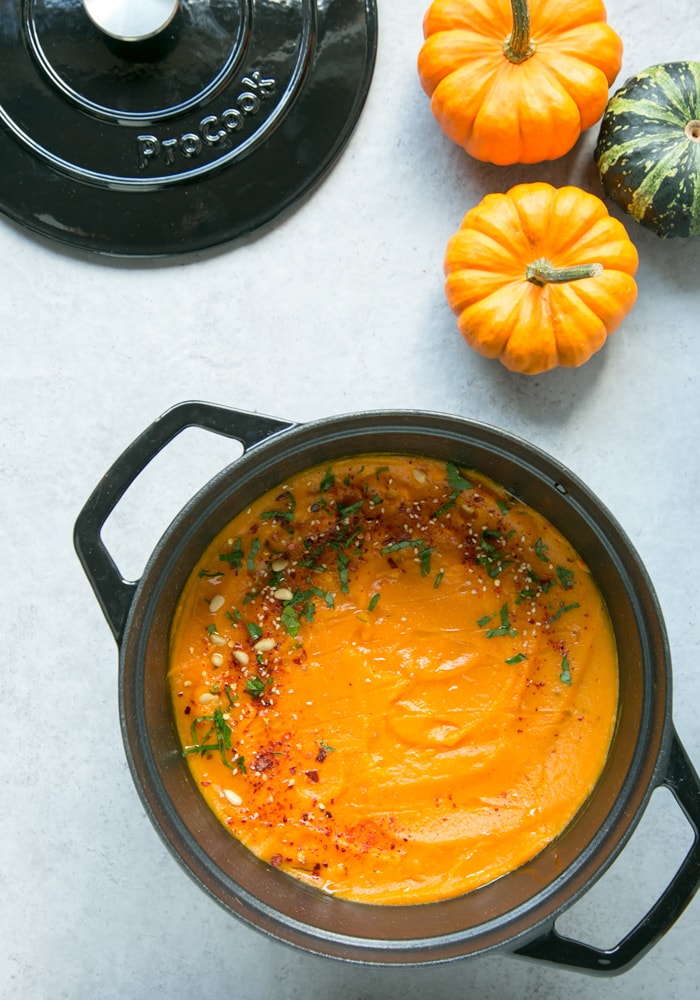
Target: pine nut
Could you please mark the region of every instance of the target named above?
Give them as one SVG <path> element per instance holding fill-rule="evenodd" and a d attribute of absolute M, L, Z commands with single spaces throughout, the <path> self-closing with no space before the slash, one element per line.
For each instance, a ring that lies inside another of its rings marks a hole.
<path fill-rule="evenodd" d="M 260 652 L 268 652 L 275 648 L 276 643 L 274 639 L 270 637 L 271 638 L 263 638 L 257 641 L 253 647 L 255 651 Z"/>
<path fill-rule="evenodd" d="M 280 572 L 287 568 L 289 564 L 289 560 L 282 558 L 278 558 L 273 560 L 271 564 L 271 569 L 275 572 Z"/>
<path fill-rule="evenodd" d="M 211 633 L 209 637 L 211 642 L 216 645 L 225 645 L 227 642 L 226 638 L 218 633 Z"/>
<path fill-rule="evenodd" d="M 199 696 L 198 702 L 205 705 L 217 700 L 217 696 L 209 692 L 205 692 Z"/>
<path fill-rule="evenodd" d="M 216 594 L 211 600 L 209 606 L 209 610 L 213 613 L 218 612 L 223 606 L 225 602 L 224 596 L 220 594 Z"/>
<path fill-rule="evenodd" d="M 279 588 L 274 592 L 273 596 L 278 600 L 283 601 L 287 601 L 291 600 L 293 596 L 293 592 L 288 588 Z"/>
<path fill-rule="evenodd" d="M 218 667 L 222 666 L 224 662 L 224 658 L 222 654 L 218 653 L 214 653 L 210 658 L 210 662 L 211 662 L 213 666 Z"/>
<path fill-rule="evenodd" d="M 228 789 L 224 789 L 223 793 L 225 797 L 232 805 L 237 806 L 241 806 L 243 802 L 242 797 L 232 790 Z"/>
<path fill-rule="evenodd" d="M 237 662 L 243 665 L 247 665 L 249 661 L 249 655 L 245 651 L 241 650 L 234 650 L 233 655 Z"/>

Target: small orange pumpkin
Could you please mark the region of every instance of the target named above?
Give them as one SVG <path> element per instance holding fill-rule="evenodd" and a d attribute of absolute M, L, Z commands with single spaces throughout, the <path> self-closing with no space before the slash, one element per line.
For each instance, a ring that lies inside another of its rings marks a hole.
<path fill-rule="evenodd" d="M 534 375 L 561 366 L 578 367 L 598 351 L 634 305 L 638 293 L 634 277 L 638 264 L 638 254 L 621 222 L 611 217 L 601 199 L 572 185 L 557 189 L 545 182 L 516 185 L 504 194 L 490 193 L 464 216 L 460 229 L 448 241 L 444 263 L 446 296 L 464 338 L 479 354 L 500 360 L 511 371 Z"/>
<path fill-rule="evenodd" d="M 607 23 L 603 0 L 528 0 L 492 0 L 434 0 L 425 16 L 423 26 L 425 41 L 418 56 L 418 71 L 422 87 L 431 98 L 432 111 L 443 131 L 475 158 L 496 164 L 533 163 L 559 158 L 573 147 L 582 132 L 602 118 L 609 97 L 609 88 L 619 72 L 622 59 L 622 41 Z"/>

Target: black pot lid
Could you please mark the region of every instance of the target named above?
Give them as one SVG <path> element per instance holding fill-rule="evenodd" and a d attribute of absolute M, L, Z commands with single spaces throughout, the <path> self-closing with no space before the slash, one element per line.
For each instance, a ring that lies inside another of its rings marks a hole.
<path fill-rule="evenodd" d="M 375 0 L 178 0 L 135 0 L 142 5 L 154 4 L 164 21 L 150 32 L 140 22 L 130 34 L 103 4 L 88 0 L 0 0 L 0 211 L 27 228 L 65 244 L 105 254 L 124 256 L 168 256 L 213 247 L 244 235 L 273 220 L 319 182 L 342 151 L 364 105 L 375 62 L 377 23 Z M 124 0 L 108 0 L 107 7 L 128 7 Z"/>

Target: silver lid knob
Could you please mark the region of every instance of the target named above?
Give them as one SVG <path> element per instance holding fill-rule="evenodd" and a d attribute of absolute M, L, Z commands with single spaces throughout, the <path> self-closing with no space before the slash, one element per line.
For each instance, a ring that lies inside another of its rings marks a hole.
<path fill-rule="evenodd" d="M 127 42 L 142 41 L 153 37 L 166 28 L 174 16 L 179 6 L 179 0 L 83 0 L 83 5 L 87 14 L 98 29 L 113 38 Z"/>

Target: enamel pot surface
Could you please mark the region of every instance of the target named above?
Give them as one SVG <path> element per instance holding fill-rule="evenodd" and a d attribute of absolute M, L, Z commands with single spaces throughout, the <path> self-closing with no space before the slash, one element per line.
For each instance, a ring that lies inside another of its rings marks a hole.
<path fill-rule="evenodd" d="M 554 459 L 524 441 L 495 428 L 455 416 L 415 411 L 375 411 L 336 417 L 301 425 L 200 402 L 185 402 L 170 409 L 127 448 L 98 485 L 78 517 L 74 533 L 77 552 L 119 646 L 119 700 L 124 743 L 134 782 L 155 828 L 192 878 L 230 913 L 275 939 L 327 957 L 387 965 L 437 963 L 497 950 L 603 975 L 622 971 L 643 955 L 675 921 L 700 885 L 700 782 L 675 732 L 671 715 L 671 664 L 663 620 L 653 588 L 638 555 L 618 523 L 581 481 Z M 191 778 L 176 733 L 166 676 L 170 624 L 183 584 L 208 543 L 243 507 L 299 470 L 348 455 L 375 452 L 417 453 L 481 471 L 548 518 L 573 544 L 592 571 L 607 603 L 619 647 L 620 695 L 617 725 L 606 768 L 583 810 L 556 840 L 523 867 L 471 893 L 436 903 L 401 906 L 374 906 L 334 898 L 263 863 L 233 838 L 211 812 Z M 636 826 L 653 791 L 661 785 L 670 789 L 693 830 L 693 843 L 673 878 L 644 918 L 621 941 L 604 950 L 558 934 L 555 919 L 594 883 L 616 858 Z M 245 453 L 211 480 L 182 510 L 164 534 L 138 582 L 125 581 L 100 536 L 105 521 L 133 481 L 163 448 L 187 427 L 200 427 L 241 442 Z"/>

